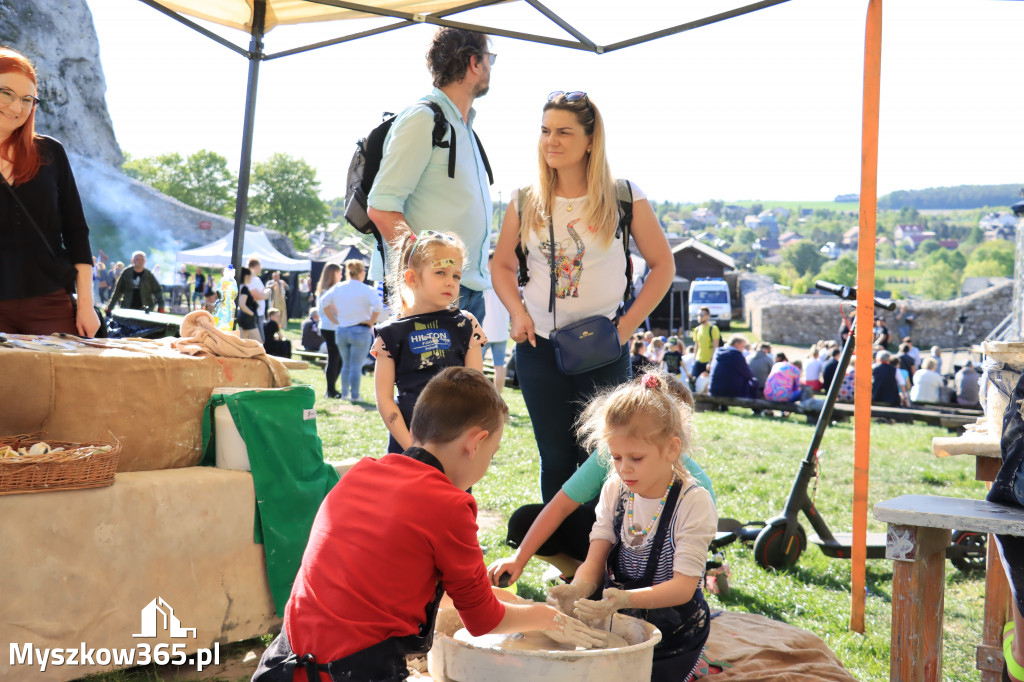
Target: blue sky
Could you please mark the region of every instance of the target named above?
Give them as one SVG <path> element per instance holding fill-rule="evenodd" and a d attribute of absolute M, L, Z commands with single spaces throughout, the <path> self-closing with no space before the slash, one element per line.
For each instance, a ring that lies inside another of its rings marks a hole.
<path fill-rule="evenodd" d="M 858 191 L 866 0 L 796 0 L 744 16 L 603 56 L 502 38 L 492 40 L 498 60 L 493 70 L 490 93 L 477 101 L 477 127 L 495 170 L 494 198 L 531 181 L 536 168 L 536 143 L 542 103 L 550 90 L 587 90 L 605 113 L 613 174 L 635 180 L 652 198 L 684 201 L 762 199 L 819 201 Z M 1024 3 L 1001 0 L 887 0 L 884 5 L 879 192 L 958 184 L 1023 183 L 1024 135 L 1021 130 L 1020 57 Z M 99 38 L 111 117 L 121 149 L 136 156 L 211 149 L 225 156 L 237 171 L 248 62 L 238 55 L 134 0 L 88 0 Z M 379 121 L 382 110 L 397 111 L 430 89 L 423 57 L 433 27 L 419 26 L 262 64 L 255 127 L 254 160 L 284 152 L 303 158 L 318 170 L 324 199 L 344 195 L 344 178 L 354 142 Z M 602 45 L 739 6 L 744 0 L 632 0 L 550 0 L 547 4 Z M 460 18 L 563 37 L 560 30 L 521 1 L 466 13 Z M 264 42 L 269 53 L 366 28 L 381 22 L 332 22 L 272 30 Z M 246 47 L 246 34 L 217 26 L 216 32 Z"/>

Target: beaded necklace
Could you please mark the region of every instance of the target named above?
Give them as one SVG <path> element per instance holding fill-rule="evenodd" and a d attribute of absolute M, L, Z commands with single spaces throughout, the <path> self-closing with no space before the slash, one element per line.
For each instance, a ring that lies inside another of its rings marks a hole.
<path fill-rule="evenodd" d="M 626 512 L 628 519 L 627 531 L 634 537 L 646 538 L 653 528 L 663 511 L 666 504 L 669 493 L 675 480 L 674 475 L 661 499 L 658 508 L 645 528 L 641 529 L 634 524 L 634 491 L 630 491 L 626 507 Z"/>

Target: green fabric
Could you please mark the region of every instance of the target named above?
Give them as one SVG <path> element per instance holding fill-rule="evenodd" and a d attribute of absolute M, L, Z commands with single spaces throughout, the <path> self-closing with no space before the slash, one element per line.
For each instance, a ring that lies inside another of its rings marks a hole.
<path fill-rule="evenodd" d="M 248 451 L 257 502 L 254 523 L 254 541 L 264 545 L 269 583 L 278 616 L 282 616 L 306 546 L 313 521 L 323 499 L 340 478 L 334 467 L 324 462 L 321 441 L 317 433 L 315 414 L 315 394 L 311 386 L 293 386 L 285 388 L 245 391 L 232 394 L 214 394 L 207 404 L 203 418 L 204 466 L 215 466 L 215 435 L 212 428 L 214 408 L 223 405 L 227 406 Z"/>
<path fill-rule="evenodd" d="M 600 451 L 594 451 L 562 487 L 562 491 L 572 500 L 580 504 L 584 504 L 597 497 L 604 482 L 610 474 L 610 460 L 606 452 L 602 458 Z M 718 505 L 711 480 L 696 461 L 689 457 L 685 457 L 684 462 L 687 469 L 698 483 L 708 491 L 716 505 Z"/>

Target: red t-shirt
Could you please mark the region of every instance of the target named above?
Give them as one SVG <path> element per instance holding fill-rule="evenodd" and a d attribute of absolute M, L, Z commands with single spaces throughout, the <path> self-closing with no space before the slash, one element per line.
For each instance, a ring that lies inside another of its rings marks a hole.
<path fill-rule="evenodd" d="M 477 536 L 476 503 L 472 495 L 457 489 L 439 469 L 405 455 L 388 454 L 380 459 L 364 458 L 343 476 L 323 502 L 317 514 L 285 614 L 284 627 L 293 651 L 300 656 L 312 652 L 322 664 L 352 654 L 391 637 L 415 634 L 425 618 L 425 608 L 432 600 L 438 579 L 454 602 L 468 630 L 475 635 L 490 632 L 504 616 L 504 606 L 492 594 Z"/>

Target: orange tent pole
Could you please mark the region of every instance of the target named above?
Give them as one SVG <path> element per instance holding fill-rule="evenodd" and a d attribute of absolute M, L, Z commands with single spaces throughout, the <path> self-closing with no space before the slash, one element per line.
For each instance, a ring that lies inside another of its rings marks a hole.
<path fill-rule="evenodd" d="M 870 450 L 873 306 L 874 295 L 877 195 L 877 172 L 881 55 L 882 0 L 869 0 L 866 23 L 862 132 L 862 167 L 859 214 L 857 319 L 855 377 L 854 489 L 853 496 L 851 594 L 852 598 L 850 625 L 851 630 L 863 633 L 865 616 L 866 548 Z"/>

